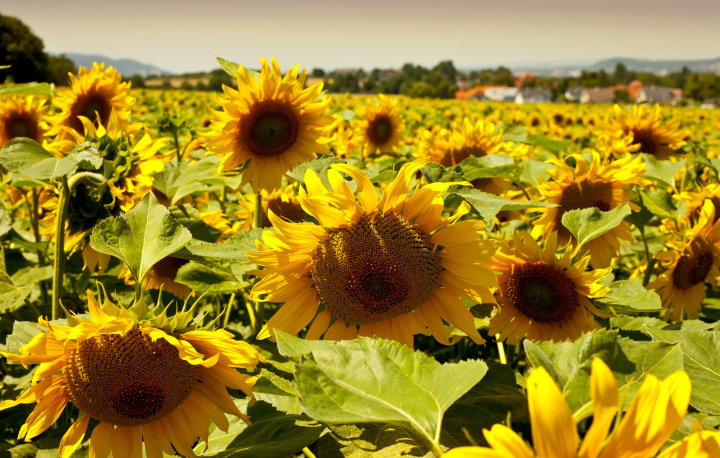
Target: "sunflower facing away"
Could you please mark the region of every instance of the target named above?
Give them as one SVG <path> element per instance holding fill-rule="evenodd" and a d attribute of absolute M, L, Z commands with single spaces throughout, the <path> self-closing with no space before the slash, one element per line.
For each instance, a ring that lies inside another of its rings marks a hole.
<path fill-rule="evenodd" d="M 371 155 L 377 152 L 386 153 L 392 152 L 394 148 L 400 146 L 403 140 L 403 131 L 405 127 L 400 111 L 397 106 L 397 101 L 385 95 L 380 94 L 378 104 L 368 103 L 365 107 L 358 109 L 357 114 L 363 119 L 358 125 L 357 123 L 355 136 L 364 144 L 365 155 Z"/>
<path fill-rule="evenodd" d="M 674 151 L 686 144 L 683 140 L 685 134 L 681 128 L 681 123 L 679 119 L 664 120 L 661 106 L 657 105 L 649 111 L 645 105 L 633 105 L 629 112 L 615 104 L 614 109 L 615 117 L 610 120 L 610 128 L 614 133 L 620 131 L 626 134 L 633 134 L 633 144 L 640 145 L 639 152 L 650 154 L 661 160 L 667 160 L 673 155 Z"/>
<path fill-rule="evenodd" d="M 555 180 L 538 185 L 538 191 L 547 198 L 547 202 L 557 204 L 558 207 L 541 209 L 545 214 L 534 223 L 533 236 L 539 239 L 540 235 L 558 231 L 558 244 L 564 247 L 571 239 L 571 233 L 562 225 L 562 217 L 568 211 L 594 207 L 606 212 L 627 202 L 634 211 L 641 210 L 630 201 L 632 193 L 627 189 L 635 185 L 641 186 L 650 184 L 649 180 L 639 177 L 647 170 L 640 155 L 633 159 L 629 154 L 623 158 L 601 165 L 600 154 L 593 152 L 590 165 L 582 155 L 572 155 L 576 162 L 574 170 L 558 157 L 546 161 L 555 165 L 556 169 L 548 169 L 547 173 Z M 628 222 L 622 221 L 617 227 L 585 244 L 583 248 L 589 251 L 593 267 L 602 268 L 610 266 L 611 259 L 619 254 L 620 246 L 618 239 L 633 240 Z"/>
<path fill-rule="evenodd" d="M 497 287 L 494 273 L 483 265 L 496 250 L 494 242 L 478 240 L 484 229 L 481 221 L 454 221 L 468 210 L 464 205 L 453 217 L 442 217 L 444 205 L 441 196 L 453 183 L 433 183 L 417 190 L 408 198 L 410 180 L 429 159 L 423 159 L 403 165 L 394 181 L 385 190 L 379 203 L 372 183 L 362 171 L 346 164 L 333 164 L 328 176 L 334 192 L 327 191 L 314 171 L 309 168 L 304 179 L 309 191 L 300 190 L 299 199 L 303 209 L 317 220 L 320 225 L 287 222 L 270 211 L 269 216 L 275 230 L 263 232 L 264 245 L 256 241 L 259 251 L 246 253 L 249 259 L 268 268 L 253 272 L 263 279 L 253 287 L 251 298 L 285 303 L 268 322 L 259 337 L 271 337 L 275 328 L 295 335 L 312 321 L 305 339 L 347 340 L 359 336 L 377 336 L 398 341 L 412 347 L 414 334 L 430 332 L 441 343 L 449 345 L 448 332 L 442 320 L 463 331 L 477 343 L 484 342 L 476 329 L 472 315 L 459 297 L 482 303 L 494 303 L 489 287 Z M 347 174 L 356 182 L 359 205 L 341 173 Z M 321 301 L 324 309 L 315 316 Z"/>
<path fill-rule="evenodd" d="M 47 128 L 42 119 L 47 110 L 46 102 L 42 99 L 37 99 L 32 96 L 23 97 L 10 95 L 5 97 L 0 103 L 0 149 L 9 141 L 15 138 L 25 137 L 34 140 L 39 144 L 43 144 Z"/>
<path fill-rule="evenodd" d="M 661 252 L 655 255 L 665 270 L 657 279 L 647 285 L 647 289 L 655 289 L 660 295 L 665 309 L 664 320 L 680 321 L 684 316 L 697 318 L 703 301 L 706 296 L 705 282 L 714 283 L 720 274 L 720 224 L 717 220 L 715 207 L 710 199 L 706 199 L 700 211 L 698 219 L 694 226 L 682 234 L 677 234 L 665 243 L 674 250 Z"/>
<path fill-rule="evenodd" d="M 503 248 L 490 261 L 490 268 L 498 274 L 499 292 L 498 303 L 500 311 L 490 320 L 488 332 L 492 334 L 500 334 L 499 340 L 506 340 L 510 344 L 516 344 L 524 337 L 534 341 L 562 341 L 568 338 L 575 341 L 583 333 L 597 328 L 593 315 L 609 316 L 595 307 L 588 298 L 605 296 L 608 289 L 597 282 L 610 274 L 610 268 L 585 272 L 589 260 L 587 256 L 573 263 L 570 249 L 565 250 L 560 259 L 556 259 L 558 232 L 554 232 L 547 238 L 544 249 L 526 232 L 513 234 L 513 249 Z"/>
<path fill-rule="evenodd" d="M 249 181 L 256 193 L 263 189 L 272 190 L 280 188 L 282 177 L 300 163 L 316 157 L 315 153 L 328 154 L 324 130 L 334 122 L 333 116 L 323 114 L 329 103 L 321 94 L 323 84 L 319 82 L 305 89 L 306 69 L 298 75 L 299 65 L 292 68 L 283 77 L 278 62 L 273 58 L 270 66 L 265 59 L 261 59 L 261 70 L 258 82 L 242 65 L 238 69 L 237 77 L 238 91 L 224 85 L 225 96 L 218 98 L 217 103 L 221 105 L 222 111 L 211 110 L 214 117 L 210 132 L 203 134 L 209 139 L 205 147 L 210 151 L 223 157 L 218 172 L 227 172 L 249 163 L 243 174 L 242 186 Z"/>
<path fill-rule="evenodd" d="M 31 387 L 15 401 L 7 400 L 0 403 L 0 411 L 21 404 L 38 403 L 21 429 L 18 439 L 32 440 L 50 427 L 70 402 L 80 410 L 80 416 L 63 437 L 59 447 L 61 458 L 70 457 L 83 441 L 90 418 L 100 421 L 91 434 L 90 457 L 106 458 L 111 451 L 115 458 L 142 456 L 143 444 L 147 458 L 162 458 L 163 454 L 174 455 L 176 451 L 186 457 L 196 457 L 192 447 L 199 436 L 207 441 L 208 429 L 211 421 L 226 432 L 229 425 L 225 413 L 235 415 L 249 423 L 248 417 L 240 412 L 225 387 L 242 391 L 252 398 L 251 387 L 256 380 L 233 369 L 254 367 L 264 358 L 249 344 L 233 340 L 233 335 L 223 330 L 203 330 L 186 328 L 194 313 L 181 313 L 168 319 L 166 307 L 153 317 L 145 316 L 140 325 L 127 309 L 107 301 L 101 306 L 88 291 L 89 320 L 73 317 L 68 321 L 75 326 L 56 325 L 40 317 L 39 323 L 45 330 L 20 349 L 20 355 L 0 353 L 9 360 L 39 365 L 33 376 Z"/>
<path fill-rule="evenodd" d="M 483 432 L 490 447 L 458 447 L 442 456 L 449 458 L 652 458 L 668 440 L 672 434 L 682 423 L 688 408 L 691 392 L 691 383 L 686 371 L 677 371 L 660 382 L 655 376 L 648 374 L 619 424 L 610 432 L 612 426 L 615 421 L 620 396 L 617 381 L 608 366 L 600 358 L 593 358 L 590 388 L 593 411 L 593 421 L 581 444 L 573 415 L 564 398 L 562 393 L 543 366 L 533 370 L 527 381 L 528 401 L 531 422 L 534 451 L 513 431 L 500 423 Z M 675 443 L 659 454 L 656 458 L 714 458 L 720 456 L 720 433 L 713 431 L 698 431 Z"/>
<path fill-rule="evenodd" d="M 268 214 L 270 210 L 278 217 L 294 222 L 300 222 L 305 219 L 306 214 L 299 201 L 293 185 L 289 185 L 284 188 L 269 192 L 265 190 L 261 191 L 262 227 L 267 228 L 272 227 Z M 239 229 L 252 229 L 254 222 L 255 203 L 257 196 L 256 194 L 244 194 L 241 199 L 241 208 L 234 215 L 240 222 Z"/>
<path fill-rule="evenodd" d="M 121 121 L 126 120 L 130 114 L 130 109 L 136 100 L 128 95 L 130 87 L 129 83 L 122 82 L 122 77 L 111 65 L 106 69 L 104 63 L 93 63 L 92 69 L 81 67 L 77 76 L 70 74 L 71 88 L 60 88 L 58 95 L 53 100 L 53 104 L 61 111 L 58 115 L 48 119 L 54 125 L 50 133 L 63 140 L 73 138 L 72 131 L 83 134 L 85 127 L 80 117 L 85 117 L 93 124 L 107 127 L 111 114 L 114 110 Z"/>

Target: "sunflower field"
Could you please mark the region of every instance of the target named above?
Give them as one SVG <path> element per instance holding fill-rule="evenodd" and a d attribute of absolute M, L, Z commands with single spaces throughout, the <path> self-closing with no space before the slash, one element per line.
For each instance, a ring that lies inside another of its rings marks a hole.
<path fill-rule="evenodd" d="M 309 86 L 300 65 L 282 72 L 278 62 L 261 59 L 260 73 L 217 59 L 238 84 L 220 93 L 131 88 L 113 68 L 100 63 L 71 75 L 69 88 L 32 84 L 0 86 L 0 171 L 3 201 L 0 218 L 0 457 L 312 457 L 581 458 L 720 457 L 720 110 L 689 107 L 531 104 L 327 94 L 320 83 Z"/>

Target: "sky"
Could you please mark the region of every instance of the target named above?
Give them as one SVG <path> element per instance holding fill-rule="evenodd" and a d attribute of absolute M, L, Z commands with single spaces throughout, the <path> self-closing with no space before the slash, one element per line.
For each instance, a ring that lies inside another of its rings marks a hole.
<path fill-rule="evenodd" d="M 720 57 L 720 0 L 440 0 L 258 0 L 254 1 L 208 0 L 127 0 L 116 2 L 97 0 L 6 0 L 0 7 L 0 14 L 19 17 L 44 41 L 46 51 L 52 53 L 100 54 L 113 58 L 131 58 L 174 73 L 205 71 L 218 67 L 214 57 L 221 57 L 257 69 L 260 57 L 277 57 L 283 70 L 299 63 L 308 68 L 396 68 L 407 62 L 431 66 L 442 60 L 453 60 L 457 68 L 481 68 L 530 62 L 576 61 L 582 64 L 612 57 L 627 57 L 649 59 L 699 59 Z"/>

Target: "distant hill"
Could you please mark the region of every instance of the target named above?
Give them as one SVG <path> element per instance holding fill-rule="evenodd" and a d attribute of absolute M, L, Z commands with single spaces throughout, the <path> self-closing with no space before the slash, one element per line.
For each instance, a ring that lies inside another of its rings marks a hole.
<path fill-rule="evenodd" d="M 625 58 L 613 58 L 600 61 L 591 66 L 587 67 L 588 70 L 600 70 L 613 71 L 618 63 L 623 63 L 629 70 L 656 73 L 668 73 L 674 71 L 680 71 L 684 66 L 690 70 L 696 72 L 711 72 L 720 73 L 720 57 L 714 59 L 692 60 L 648 60 Z"/>
<path fill-rule="evenodd" d="M 140 75 L 144 78 L 151 76 L 157 76 L 172 75 L 167 71 L 152 65 L 143 63 L 130 59 L 115 59 L 100 55 L 92 55 L 69 53 L 65 53 L 65 56 L 74 62 L 76 66 L 92 67 L 93 62 L 104 62 L 106 66 L 111 65 L 119 71 L 124 76 L 128 77 L 136 75 Z"/>

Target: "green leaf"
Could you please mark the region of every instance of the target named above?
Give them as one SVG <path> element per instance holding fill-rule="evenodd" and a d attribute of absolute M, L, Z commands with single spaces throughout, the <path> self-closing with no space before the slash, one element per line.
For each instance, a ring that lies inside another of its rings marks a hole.
<path fill-rule="evenodd" d="M 717 350 L 720 346 L 720 331 L 711 332 L 703 331 L 676 331 L 660 330 L 648 327 L 647 331 L 655 341 L 670 343 L 681 343 L 681 347 L 684 361 L 684 369 L 688 374 L 692 383 L 691 405 L 701 412 L 720 416 L 720 354 Z"/>
<path fill-rule="evenodd" d="M 634 211 L 624 219 L 640 229 L 641 229 L 655 216 L 642 202 L 641 195 L 637 194 L 632 200 L 632 202 L 640 207 L 640 211 L 638 212 Z"/>
<path fill-rule="evenodd" d="M 222 69 L 230 76 L 234 79 L 238 78 L 237 77 L 237 72 L 240 65 L 236 63 L 217 57 L 217 60 L 221 66 Z M 252 70 L 246 69 L 247 72 L 257 81 L 259 81 L 260 73 Z"/>
<path fill-rule="evenodd" d="M 651 374 L 662 379 L 683 368 L 683 358 L 680 346 L 661 342 L 636 341 L 618 336 L 618 330 L 602 329 L 585 334 L 575 342 L 543 343 L 524 342 L 526 352 L 532 366 L 544 366 L 563 392 L 576 420 L 587 418 L 593 412 L 589 389 L 592 359 L 597 356 L 608 365 L 617 380 L 620 391 L 628 390 L 624 408 L 628 407 L 647 374 Z"/>
<path fill-rule="evenodd" d="M 291 456 L 315 442 L 326 428 L 304 415 L 284 415 L 274 409 L 263 401 L 259 401 L 247 410 L 252 419 L 252 425 L 248 426 L 241 420 L 233 416 L 228 416 L 230 425 L 228 431 L 224 432 L 216 428 L 210 434 L 206 450 L 203 441 L 195 447 L 195 451 L 199 456 L 208 457 L 239 458 L 244 457 L 253 458 L 261 456 L 272 457 L 286 457 Z"/>
<path fill-rule="evenodd" d="M 332 164 L 337 163 L 346 163 L 346 161 L 335 157 L 319 157 L 321 158 L 311 160 L 303 163 L 294 168 L 292 171 L 287 173 L 288 176 L 297 180 L 300 182 L 304 183 L 305 175 L 307 170 L 311 169 L 316 172 L 321 181 L 328 191 L 331 191 L 332 189 L 328 180 L 327 174 Z"/>
<path fill-rule="evenodd" d="M 33 289 L 33 285 L 16 286 L 8 283 L 0 283 L 0 313 L 9 313 L 14 311 L 25 305 L 25 299 L 29 296 Z"/>
<path fill-rule="evenodd" d="M 573 235 L 578 241 L 580 246 L 608 232 L 619 225 L 623 220 L 631 211 L 628 204 L 624 204 L 611 210 L 604 212 L 595 207 L 578 210 L 571 210 L 562 215 L 562 223 Z"/>
<path fill-rule="evenodd" d="M 234 292 L 244 287 L 246 283 L 239 280 L 228 270 L 220 266 L 211 266 L 195 262 L 191 262 L 182 266 L 178 271 L 175 281 L 189 287 L 195 291 L 215 293 L 226 292 Z"/>
<path fill-rule="evenodd" d="M 658 160 L 655 156 L 647 154 L 642 154 L 643 160 L 645 162 L 647 169 L 643 177 L 654 180 L 661 181 L 675 188 L 675 183 L 674 176 L 686 165 L 686 161 L 682 160 L 677 162 L 669 161 L 664 161 Z"/>
<path fill-rule="evenodd" d="M 0 151 L 0 164 L 8 170 L 12 172 L 18 172 L 38 180 L 46 181 L 66 175 L 73 170 L 77 164 L 77 158 L 73 155 L 64 158 L 59 160 L 51 153 L 47 151 L 34 140 L 22 137 L 10 140 Z"/>
<path fill-rule="evenodd" d="M 662 306 L 661 300 L 658 294 L 653 290 L 646 290 L 640 283 L 624 280 L 614 282 L 610 284 L 611 291 L 604 297 L 594 300 L 596 302 L 605 306 L 611 306 L 617 313 L 640 312 L 649 312 L 661 310 Z"/>
<path fill-rule="evenodd" d="M 664 190 L 660 189 L 658 190 L 650 191 L 640 190 L 639 192 L 643 205 L 652 213 L 662 218 L 668 218 L 675 219 L 684 215 L 687 210 L 687 205 L 681 201 L 677 201 L 673 199 L 671 194 Z"/>
<path fill-rule="evenodd" d="M 533 159 L 521 161 L 522 172 L 519 179 L 523 182 L 531 184 L 536 187 L 541 181 L 543 182 L 548 181 L 550 177 L 546 170 L 555 168 L 556 167 L 552 164 Z"/>
<path fill-rule="evenodd" d="M 452 167 L 444 167 L 434 162 L 430 162 L 421 169 L 423 175 L 429 183 L 442 182 L 459 182 L 466 181 L 462 176 L 460 168 L 456 166 Z"/>
<path fill-rule="evenodd" d="M 15 321 L 13 324 L 12 334 L 7 337 L 6 342 L 6 353 L 19 354 L 20 348 L 30 342 L 34 336 L 44 331 L 36 322 L 20 321 Z M 20 364 L 15 362 L 8 362 L 11 364 Z"/>
<path fill-rule="evenodd" d="M 247 252 L 253 252 L 257 250 L 255 243 L 256 240 L 262 240 L 262 234 L 264 230 L 261 227 L 248 230 L 244 230 L 232 236 L 222 243 L 213 244 L 207 243 L 197 243 L 185 246 L 183 249 L 174 254 L 174 256 L 185 259 L 200 261 L 219 262 L 229 262 L 245 264 L 252 264 L 245 254 Z"/>
<path fill-rule="evenodd" d="M 53 266 L 49 265 L 44 266 L 34 266 L 23 268 L 14 273 L 11 278 L 13 283 L 18 286 L 30 285 L 45 280 L 51 279 L 53 276 Z"/>
<path fill-rule="evenodd" d="M 439 435 L 443 414 L 452 404 L 481 380 L 488 368 L 484 361 L 474 360 L 442 364 L 421 352 L 415 352 L 398 342 L 360 337 L 356 340 L 339 342 L 307 341 L 276 331 L 280 354 L 299 360 L 295 375 L 295 383 L 304 410 L 311 417 L 330 424 L 365 423 L 385 423 L 413 429 L 432 443 Z"/>
<path fill-rule="evenodd" d="M 480 158 L 471 156 L 463 161 L 458 165 L 462 171 L 462 175 L 466 181 L 471 181 L 476 179 L 498 177 L 516 180 L 519 176 L 522 170 L 514 161 L 512 157 L 501 154 L 492 154 L 492 155 L 481 157 Z"/>
<path fill-rule="evenodd" d="M 0 204 L 0 237 L 2 237 L 8 233 L 12 230 L 12 221 L 9 216 L 6 208 L 4 204 Z M 4 262 L 3 264 L 2 270 L 4 270 Z"/>
<path fill-rule="evenodd" d="M 502 140 L 508 142 L 527 143 L 527 128 L 524 126 L 515 125 L 505 126 L 503 131 Z"/>
<path fill-rule="evenodd" d="M 174 206 L 169 208 L 170 213 L 177 221 L 188 229 L 192 233 L 193 238 L 207 242 L 214 243 L 221 236 L 222 231 L 211 226 L 204 221 L 201 216 L 199 211 L 190 204 L 184 204 L 179 206 Z"/>
<path fill-rule="evenodd" d="M 91 237 L 91 246 L 99 252 L 117 257 L 127 264 L 133 275 L 138 282 L 142 282 L 146 274 L 154 264 L 178 250 L 187 244 L 192 238 L 190 231 L 175 220 L 167 208 L 159 204 L 153 193 L 149 192 L 143 198 L 133 209 L 117 218 L 112 218 L 101 221 L 94 227 Z"/>
<path fill-rule="evenodd" d="M 290 414 L 302 414 L 302 409 L 299 400 L 299 395 L 292 385 L 291 381 L 277 374 L 266 369 L 261 369 L 261 376 L 253 387 L 253 392 L 259 400 L 267 402 L 280 411 Z"/>
<path fill-rule="evenodd" d="M 484 193 L 473 188 L 462 189 L 462 190 L 450 193 L 449 197 L 456 196 L 461 199 L 466 201 L 480 216 L 484 221 L 489 230 L 493 229 L 495 216 L 499 211 L 516 210 L 521 210 L 535 208 L 548 208 L 555 207 L 558 205 L 535 201 L 515 201 L 506 199 L 492 194 Z"/>
<path fill-rule="evenodd" d="M 542 148 L 546 150 L 555 155 L 559 155 L 561 153 L 565 151 L 573 145 L 573 143 L 567 140 L 553 140 L 547 137 L 540 135 L 528 135 L 527 139 L 524 143 L 537 146 Z"/>
<path fill-rule="evenodd" d="M 6 85 L 0 88 L 0 95 L 40 95 L 48 98 L 52 98 L 52 89 L 50 84 L 46 83 L 31 82 L 31 83 L 16 84 Z"/>
<path fill-rule="evenodd" d="M 372 183 L 389 183 L 394 181 L 396 174 L 393 170 L 386 170 L 376 174 L 372 174 L 368 173 L 369 178 Z"/>

